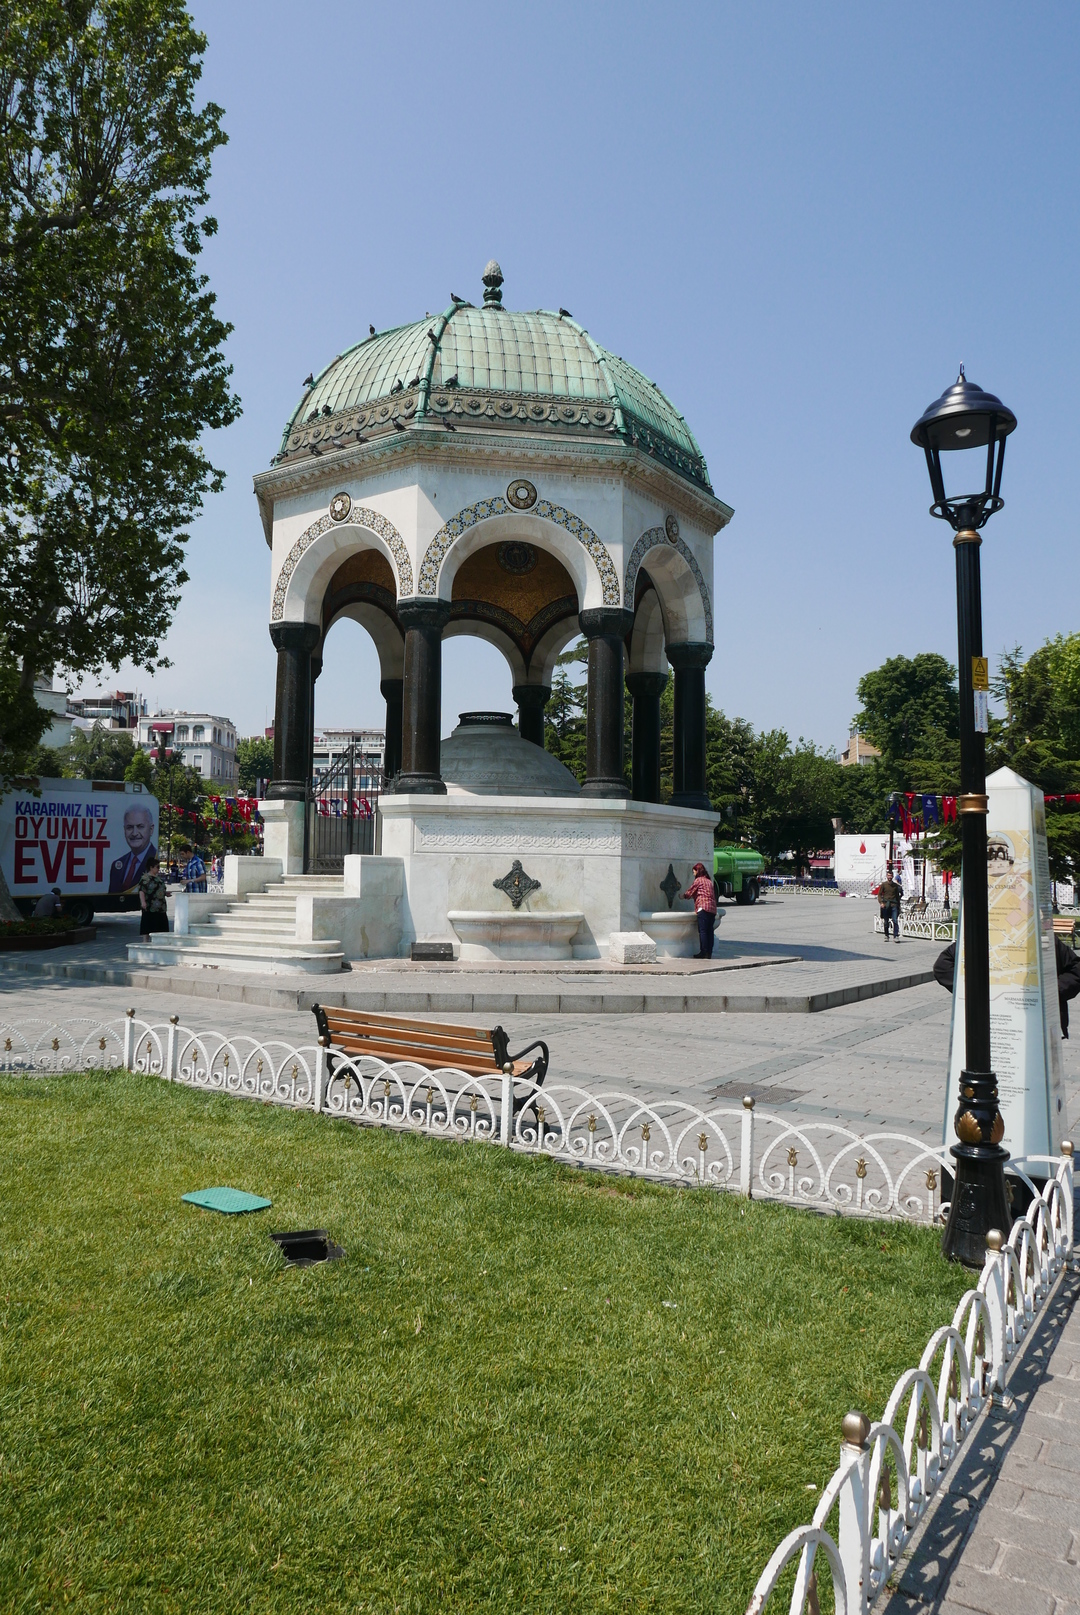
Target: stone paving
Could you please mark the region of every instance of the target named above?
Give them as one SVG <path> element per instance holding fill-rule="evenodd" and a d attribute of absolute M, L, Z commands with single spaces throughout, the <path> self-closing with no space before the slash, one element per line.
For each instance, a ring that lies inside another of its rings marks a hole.
<path fill-rule="evenodd" d="M 1010 1417 L 986 1416 L 943 1496 L 928 1517 L 881 1610 L 882 1615 L 1069 1615 L 1080 1613 L 1080 1309 L 1075 1305 L 1080 1289 L 1080 1272 L 1071 1272 L 1049 1304 L 1009 1381 L 1009 1393 L 1015 1405 Z"/>

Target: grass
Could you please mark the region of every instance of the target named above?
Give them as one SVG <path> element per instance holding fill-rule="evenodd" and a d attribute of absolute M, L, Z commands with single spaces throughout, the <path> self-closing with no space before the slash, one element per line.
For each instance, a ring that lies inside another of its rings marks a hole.
<path fill-rule="evenodd" d="M 234 1612 L 705 1611 L 741 1615 L 757 1574 L 782 1534 L 807 1518 L 837 1459 L 842 1414 L 855 1405 L 874 1415 L 969 1281 L 943 1262 L 932 1231 L 819 1217 L 727 1196 L 607 1179 L 501 1151 L 388 1134 L 120 1074 L 0 1080 L 0 1611 Z M 305 1270 L 284 1267 L 269 1230 L 326 1226 L 347 1250 L 346 1260 Z M 182 1191 L 224 1183 L 272 1196 L 272 1211 L 230 1219 L 180 1203 Z"/>

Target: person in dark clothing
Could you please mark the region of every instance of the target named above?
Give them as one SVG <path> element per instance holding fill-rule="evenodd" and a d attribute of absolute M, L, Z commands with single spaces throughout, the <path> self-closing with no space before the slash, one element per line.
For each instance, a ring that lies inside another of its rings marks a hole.
<path fill-rule="evenodd" d="M 1068 1001 L 1080 993 L 1080 956 L 1060 937 L 1054 936 L 1060 1021 L 1063 1037 L 1067 1039 L 1069 1022 Z M 955 973 L 956 943 L 952 943 L 938 955 L 933 968 L 935 978 L 947 991 L 953 992 Z"/>

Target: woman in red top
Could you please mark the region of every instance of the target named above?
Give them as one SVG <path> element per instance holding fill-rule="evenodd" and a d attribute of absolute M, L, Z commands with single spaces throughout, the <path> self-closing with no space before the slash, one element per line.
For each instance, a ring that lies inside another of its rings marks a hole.
<path fill-rule="evenodd" d="M 711 959 L 713 954 L 714 932 L 717 910 L 716 888 L 704 865 L 700 862 L 694 865 L 694 879 L 683 896 L 694 901 L 699 932 L 700 950 L 694 957 L 700 959 Z"/>

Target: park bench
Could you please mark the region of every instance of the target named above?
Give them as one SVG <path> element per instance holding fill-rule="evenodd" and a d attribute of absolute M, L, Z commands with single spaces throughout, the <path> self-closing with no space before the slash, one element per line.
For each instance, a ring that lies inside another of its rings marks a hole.
<path fill-rule="evenodd" d="M 471 1076 L 488 1077 L 498 1075 L 542 1085 L 549 1065 L 549 1049 L 540 1039 L 513 1055 L 508 1052 L 508 1036 L 501 1026 L 485 1029 L 364 1011 L 330 1008 L 316 1004 L 312 1006 L 320 1037 L 325 1041 L 332 1076 L 334 1051 L 354 1059 L 371 1055 L 388 1063 L 411 1062 L 431 1071 L 450 1067 Z M 531 1098 L 531 1094 L 514 1100 L 514 1114 Z M 525 1057 L 535 1050 L 540 1050 L 531 1060 Z"/>
<path fill-rule="evenodd" d="M 1056 914 L 1053 918 L 1053 931 L 1055 936 L 1061 936 L 1070 946 L 1074 944 L 1077 920 L 1075 916 Z"/>

